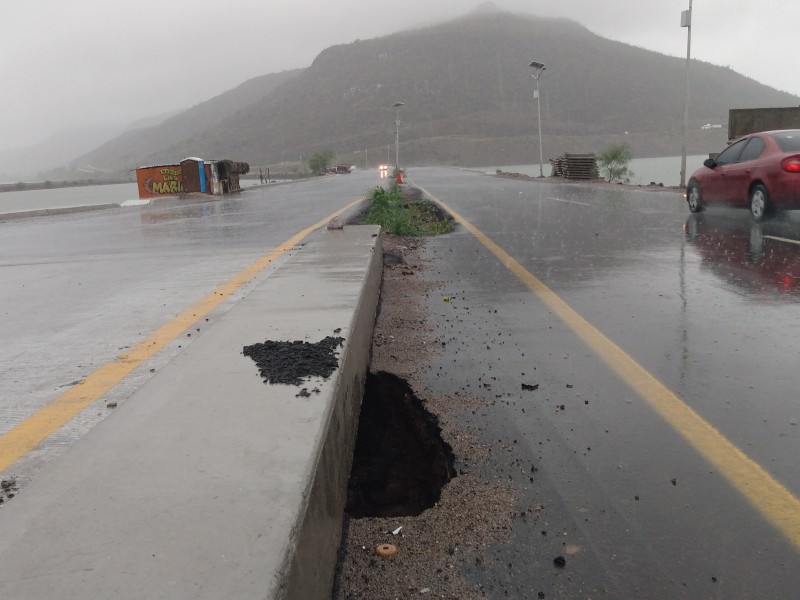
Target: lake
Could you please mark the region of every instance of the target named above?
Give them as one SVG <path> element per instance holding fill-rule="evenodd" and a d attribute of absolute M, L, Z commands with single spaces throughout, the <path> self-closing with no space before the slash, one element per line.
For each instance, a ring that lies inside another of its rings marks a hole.
<path fill-rule="evenodd" d="M 108 204 L 119 204 L 132 200 L 138 200 L 138 188 L 136 183 L 102 185 L 7 192 L 0 193 L 0 213 L 6 213 L 45 209 L 62 208 Z"/>
<path fill-rule="evenodd" d="M 139 203 L 138 188 L 136 183 L 114 184 L 33 190 L 4 192 L 0 193 L 0 214 L 36 210 L 102 205 L 107 204 Z M 241 185 L 243 189 L 259 185 L 259 180 L 242 179 Z"/>
<path fill-rule="evenodd" d="M 630 160 L 629 168 L 634 174 L 631 178 L 630 183 L 636 185 L 646 185 L 651 182 L 660 183 L 666 186 L 678 186 L 680 182 L 680 169 L 681 157 L 676 155 L 671 157 L 642 158 Z M 515 172 L 531 176 L 539 176 L 539 163 L 530 165 L 518 165 L 487 167 L 480 169 L 492 174 L 498 169 L 507 172 Z M 697 169 L 701 167 L 704 160 L 708 158 L 708 155 L 689 155 L 686 164 L 687 178 Z M 542 170 L 545 176 L 549 176 L 551 172 L 551 164 L 545 164 Z"/>

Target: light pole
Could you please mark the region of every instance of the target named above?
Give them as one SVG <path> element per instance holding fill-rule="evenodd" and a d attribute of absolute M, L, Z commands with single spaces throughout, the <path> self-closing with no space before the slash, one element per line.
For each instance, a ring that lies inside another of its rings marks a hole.
<path fill-rule="evenodd" d="M 689 0 L 689 10 L 681 12 L 681 27 L 687 27 L 687 54 L 685 78 L 685 93 L 684 116 L 680 175 L 680 187 L 684 188 L 686 184 L 686 153 L 688 129 L 689 103 L 690 89 L 689 91 L 690 77 L 691 36 L 692 4 L 692 0 Z"/>
<path fill-rule="evenodd" d="M 400 108 L 405 104 L 402 102 L 396 102 L 393 106 L 396 110 L 396 119 L 395 123 L 396 127 L 395 132 L 395 170 L 399 170 L 399 133 L 400 119 L 399 121 Z"/>
<path fill-rule="evenodd" d="M 544 64 L 534 61 L 530 65 L 530 67 L 535 70 L 529 75 L 534 78 L 536 82 L 536 88 L 534 92 L 534 97 L 537 101 L 538 127 L 539 134 L 540 166 L 540 177 L 543 177 L 543 155 L 542 140 L 541 117 L 540 103 L 539 84 L 539 79 L 545 68 Z"/>

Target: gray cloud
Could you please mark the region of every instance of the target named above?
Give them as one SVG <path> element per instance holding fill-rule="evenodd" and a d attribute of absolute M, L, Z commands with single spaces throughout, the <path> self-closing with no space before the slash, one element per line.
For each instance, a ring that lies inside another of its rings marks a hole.
<path fill-rule="evenodd" d="M 377 37 L 400 30 L 457 17 L 474 8 L 460 0 L 408 0 L 400 5 L 347 0 L 331 3 L 318 0 L 236 0 L 222 5 L 208 0 L 145 0 L 124 4 L 86 0 L 34 0 L 6 5 L 0 25 L 0 115 L 0 149 L 25 146 L 41 141 L 54 131 L 88 125 L 117 125 L 196 104 L 255 76 L 308 65 L 319 52 L 330 45 Z M 786 5 L 775 0 L 695 0 L 692 57 L 731 68 L 778 89 L 800 94 L 800 78 L 784 64 L 795 53 L 796 26 L 791 20 L 772 17 L 783 13 Z M 675 56 L 686 56 L 686 30 L 680 28 L 680 12 L 688 7 L 688 0 L 649 3 L 638 0 L 563 0 L 559 1 L 499 0 L 495 3 L 502 9 L 530 14 L 565 17 L 578 21 L 600 35 Z"/>

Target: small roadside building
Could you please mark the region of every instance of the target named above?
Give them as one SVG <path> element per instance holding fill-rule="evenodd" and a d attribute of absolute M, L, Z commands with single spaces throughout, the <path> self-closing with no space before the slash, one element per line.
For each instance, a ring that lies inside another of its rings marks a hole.
<path fill-rule="evenodd" d="M 239 177 L 250 172 L 248 163 L 226 160 L 214 160 L 210 161 L 195 157 L 188 157 L 176 165 L 159 165 L 136 168 L 139 197 L 144 199 L 162 196 L 195 193 L 218 195 L 233 193 L 241 190 Z"/>
<path fill-rule="evenodd" d="M 181 167 L 178 163 L 169 165 L 156 165 L 141 167 L 136 169 L 136 175 L 138 188 L 139 198 L 145 199 L 162 196 L 177 195 L 183 193 L 183 188 L 181 174 Z"/>

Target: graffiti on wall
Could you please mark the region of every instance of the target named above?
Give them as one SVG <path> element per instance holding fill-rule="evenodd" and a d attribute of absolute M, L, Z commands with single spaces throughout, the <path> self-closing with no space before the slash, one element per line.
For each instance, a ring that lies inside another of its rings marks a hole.
<path fill-rule="evenodd" d="M 181 170 L 179 165 L 174 166 L 160 166 L 137 169 L 137 180 L 139 191 L 139 198 L 145 198 L 163 195 L 175 195 L 183 192 L 183 187 L 181 181 Z"/>

